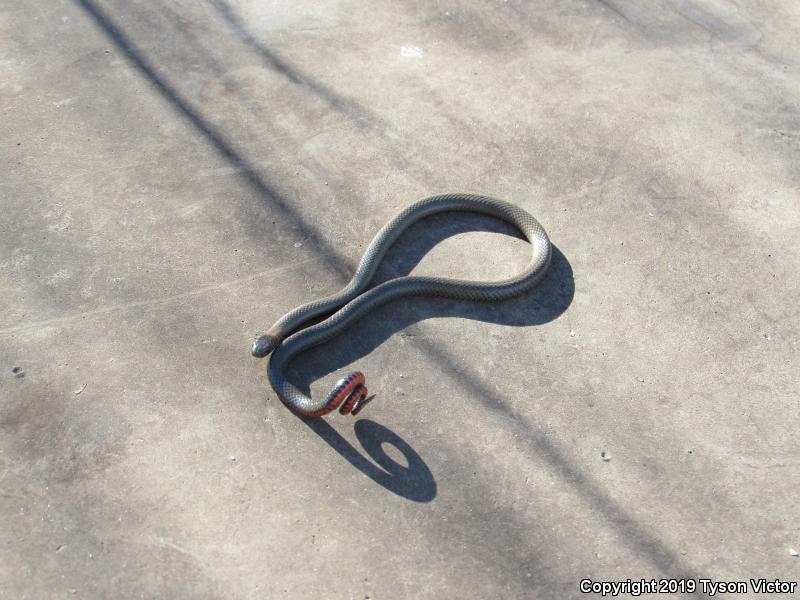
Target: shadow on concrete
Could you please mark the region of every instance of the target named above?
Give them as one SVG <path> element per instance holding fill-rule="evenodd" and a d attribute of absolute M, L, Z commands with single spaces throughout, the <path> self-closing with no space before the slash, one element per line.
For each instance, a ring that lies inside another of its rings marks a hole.
<path fill-rule="evenodd" d="M 393 334 L 423 319 L 438 316 L 454 316 L 517 327 L 543 324 L 556 318 L 568 308 L 574 296 L 574 282 L 572 269 L 566 257 L 555 246 L 549 271 L 541 283 L 528 293 L 514 300 L 493 304 L 464 303 L 432 299 L 414 298 L 401 307 L 391 306 L 388 312 L 354 327 L 353 335 L 327 343 L 304 354 L 304 370 L 292 370 L 305 382 L 328 373 L 333 367 L 348 364 L 365 355 Z M 630 546 L 649 559 L 663 573 L 696 580 L 701 576 L 683 561 L 678 554 L 654 535 L 575 464 L 570 457 L 536 427 L 526 416 L 507 402 L 470 368 L 457 361 L 456 356 L 431 339 L 419 335 L 415 340 L 413 351 L 423 351 L 429 362 L 444 373 L 454 384 L 462 387 L 484 407 L 502 419 L 504 424 L 531 453 L 547 462 L 611 523 L 622 533 Z M 517 235 L 514 229 L 499 221 L 477 216 L 456 213 L 424 220 L 404 233 L 388 256 L 376 279 L 406 275 L 435 244 L 449 236 L 470 231 L 485 231 Z M 480 260 L 480 251 L 476 251 L 475 260 Z M 697 593 L 687 595 L 691 597 L 704 597 Z M 480 348 L 480 341 L 476 341 L 476 353 Z M 319 429 L 331 427 L 326 424 Z"/>
<path fill-rule="evenodd" d="M 134 66 L 172 106 L 185 119 L 231 164 L 243 173 L 249 184 L 297 227 L 304 237 L 313 241 L 318 254 L 333 271 L 346 281 L 351 274 L 343 257 L 323 238 L 256 172 L 255 168 L 160 75 L 147 58 L 103 10 L 92 0 L 75 0 Z M 355 432 L 364 449 L 384 470 L 377 467 L 363 456 L 324 420 L 304 420 L 307 425 L 356 468 L 385 488 L 401 496 L 417 502 L 428 502 L 436 496 L 436 485 L 430 470 L 409 444 L 391 430 L 371 421 L 358 421 Z M 289 67 L 260 46 L 256 46 L 263 58 L 268 59 L 274 67 L 293 81 L 310 87 L 325 98 L 330 105 L 341 110 L 347 108 L 337 96 L 303 78 L 293 75 Z M 406 458 L 408 466 L 404 467 L 391 459 L 382 449 L 383 442 L 395 446 Z M 232 13 L 222 11 L 234 28 L 241 25 Z M 241 35 L 252 44 L 256 42 L 243 29 Z M 219 10 L 228 6 L 219 1 L 214 3 Z"/>
<path fill-rule="evenodd" d="M 431 298 L 413 298 L 404 303 L 396 302 L 388 307 L 392 317 L 368 315 L 348 333 L 303 354 L 301 369 L 289 369 L 295 384 L 306 393 L 310 395 L 310 383 L 366 355 L 391 336 L 424 319 L 443 316 L 458 317 L 512 326 L 527 326 L 545 323 L 556 318 L 566 310 L 574 295 L 574 284 L 571 266 L 562 253 L 554 247 L 551 265 L 543 281 L 533 290 L 519 298 L 494 304 L 473 303 Z M 431 501 L 436 495 L 436 486 L 431 472 L 414 450 L 396 434 L 376 423 L 363 420 L 356 422 L 355 432 L 364 449 L 386 472 L 379 469 L 365 458 L 323 419 L 303 419 L 307 425 L 350 463 L 380 485 L 401 496 L 420 502 Z M 466 213 L 450 213 L 429 217 L 409 228 L 389 251 L 375 278 L 375 282 L 406 275 L 436 244 L 453 235 L 478 231 L 506 234 L 521 237 L 513 227 L 497 219 Z M 385 442 L 394 445 L 408 460 L 408 468 L 397 464 L 380 447 Z"/>
<path fill-rule="evenodd" d="M 566 257 L 554 245 L 551 265 L 541 283 L 529 292 L 517 298 L 497 303 L 474 303 L 435 298 L 412 298 L 392 303 L 367 316 L 343 335 L 303 353 L 303 361 L 295 360 L 288 373 L 296 386 L 308 395 L 311 383 L 367 355 L 393 335 L 399 332 L 405 337 L 416 337 L 412 326 L 420 321 L 437 317 L 455 317 L 517 327 L 540 325 L 555 319 L 567 309 L 574 297 L 574 283 L 572 269 Z M 448 213 L 427 218 L 407 230 L 390 251 L 376 275 L 375 283 L 407 274 L 437 243 L 456 234 L 478 231 L 509 234 L 520 237 L 513 227 L 493 218 L 465 213 Z M 475 340 L 475 354 L 479 356 L 483 341 Z M 480 260 L 481 251 L 477 250 L 473 259 Z"/>
<path fill-rule="evenodd" d="M 429 502 L 436 497 L 437 487 L 430 469 L 413 448 L 398 435 L 387 428 L 375 422 L 365 419 L 357 421 L 354 428 L 355 433 L 364 450 L 381 468 L 369 461 L 326 421 L 318 418 L 307 418 L 295 415 L 354 467 L 383 487 L 400 496 L 416 502 Z M 382 444 L 389 444 L 401 452 L 407 461 L 407 466 L 399 464 L 384 451 Z"/>
<path fill-rule="evenodd" d="M 183 117 L 212 145 L 219 154 L 238 170 L 259 195 L 279 211 L 282 217 L 296 227 L 299 235 L 311 242 L 324 262 L 344 280 L 349 279 L 350 274 L 345 260 L 329 242 L 311 225 L 304 220 L 287 202 L 280 194 L 259 175 L 255 167 L 233 147 L 231 143 L 196 111 L 187 100 L 166 81 L 146 57 L 109 15 L 92 0 L 74 0 L 91 18 L 130 62 L 172 106 Z"/>
<path fill-rule="evenodd" d="M 355 101 L 340 95 L 319 82 L 300 72 L 289 64 L 276 53 L 258 40 L 231 6 L 227 0 L 210 0 L 210 4 L 235 35 L 255 54 L 260 58 L 267 68 L 279 73 L 294 84 L 305 87 L 324 101 L 327 105 L 340 113 L 355 117 L 354 124 L 359 127 L 363 121 L 368 121 L 370 125 L 382 127 L 381 119 L 371 111 Z"/>
<path fill-rule="evenodd" d="M 573 487 L 588 504 L 602 516 L 605 523 L 612 525 L 622 534 L 626 544 L 639 554 L 646 557 L 657 569 L 670 578 L 697 580 L 708 576 L 699 572 L 685 562 L 679 555 L 657 536 L 647 524 L 641 522 L 580 468 L 555 441 L 538 427 L 524 414 L 517 410 L 486 384 L 481 377 L 467 369 L 457 367 L 453 356 L 428 340 L 421 340 L 420 346 L 430 359 L 443 367 L 449 380 L 466 390 L 470 397 L 477 400 L 482 406 L 500 418 L 503 424 L 525 448 L 527 452 L 550 465 L 563 481 Z M 693 598 L 706 598 L 705 594 L 699 590 L 682 595 Z"/>

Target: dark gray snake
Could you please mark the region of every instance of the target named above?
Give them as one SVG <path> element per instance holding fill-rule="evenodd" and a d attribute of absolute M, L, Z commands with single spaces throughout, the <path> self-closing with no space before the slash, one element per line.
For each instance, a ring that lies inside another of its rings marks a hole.
<path fill-rule="evenodd" d="M 314 401 L 286 379 L 283 372 L 289 362 L 302 351 L 331 339 L 370 311 L 390 301 L 407 296 L 435 296 L 459 300 L 480 301 L 498 301 L 519 295 L 539 282 L 551 261 L 551 245 L 546 232 L 533 216 L 512 204 L 487 197 L 467 194 L 449 194 L 427 198 L 408 207 L 380 230 L 367 249 L 348 285 L 338 293 L 300 306 L 281 318 L 255 341 L 251 351 L 254 356 L 263 357 L 272 352 L 267 373 L 272 387 L 288 408 L 301 415 L 312 417 L 322 416 L 338 408 L 342 414 L 358 414 L 369 401 L 363 373 L 355 372 L 339 380 L 325 399 Z M 526 269 L 516 277 L 494 282 L 475 282 L 435 277 L 404 276 L 392 279 L 365 291 L 386 252 L 405 229 L 426 216 L 449 211 L 475 212 L 493 216 L 516 226 L 532 245 L 532 259 Z M 309 322 L 329 314 L 325 320 L 311 326 L 306 326 Z"/>

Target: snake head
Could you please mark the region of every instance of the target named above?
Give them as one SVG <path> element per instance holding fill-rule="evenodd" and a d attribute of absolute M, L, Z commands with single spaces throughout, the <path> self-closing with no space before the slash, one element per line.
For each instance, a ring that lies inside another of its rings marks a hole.
<path fill-rule="evenodd" d="M 275 336 L 269 334 L 265 334 L 257 338 L 253 344 L 251 350 L 253 356 L 261 358 L 266 356 L 272 352 L 280 343 L 280 339 Z"/>

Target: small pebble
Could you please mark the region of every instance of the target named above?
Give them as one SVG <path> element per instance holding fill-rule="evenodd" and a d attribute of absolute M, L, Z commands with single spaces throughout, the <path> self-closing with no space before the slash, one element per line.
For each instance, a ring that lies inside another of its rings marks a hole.
<path fill-rule="evenodd" d="M 229 460 L 232 462 L 236 462 L 237 458 L 234 456 L 229 456 Z"/>
<path fill-rule="evenodd" d="M 797 550 L 791 547 L 789 552 L 791 556 L 796 557 L 800 557 L 800 551 Z"/>
<path fill-rule="evenodd" d="M 611 458 L 610 454 L 604 451 L 602 451 L 601 454 L 601 458 L 602 460 L 607 462 L 611 460 Z"/>
<path fill-rule="evenodd" d="M 23 378 L 25 374 L 22 368 L 18 366 L 16 366 L 12 368 L 12 373 L 18 378 Z"/>
<path fill-rule="evenodd" d="M 302 242 L 296 242 L 295 244 L 294 242 L 294 247 L 297 248 L 301 247 L 302 246 Z"/>

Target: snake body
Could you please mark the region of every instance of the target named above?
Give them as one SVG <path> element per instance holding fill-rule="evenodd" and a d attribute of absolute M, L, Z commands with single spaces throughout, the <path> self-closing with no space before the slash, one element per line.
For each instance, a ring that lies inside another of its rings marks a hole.
<path fill-rule="evenodd" d="M 552 253 L 550 241 L 544 229 L 532 215 L 515 205 L 488 197 L 468 194 L 449 194 L 430 197 L 408 207 L 382 228 L 369 245 L 349 283 L 338 293 L 303 305 L 289 312 L 255 340 L 251 350 L 253 356 L 262 357 L 272 353 L 267 373 L 272 387 L 287 407 L 302 416 L 315 417 L 327 414 L 338 408 L 342 414 L 358 414 L 369 401 L 363 373 L 355 372 L 339 380 L 325 399 L 314 401 L 285 378 L 284 371 L 290 361 L 306 349 L 321 344 L 337 335 L 371 310 L 398 298 L 414 296 L 436 296 L 450 299 L 476 301 L 499 301 L 519 295 L 539 282 L 549 265 Z M 436 277 L 405 276 L 391 279 L 365 292 L 387 250 L 407 228 L 424 217 L 438 213 L 460 211 L 480 213 L 501 219 L 517 227 L 532 245 L 532 258 L 526 269 L 515 277 L 495 282 L 476 282 Z M 328 314 L 327 319 L 310 326 L 306 325 Z"/>

